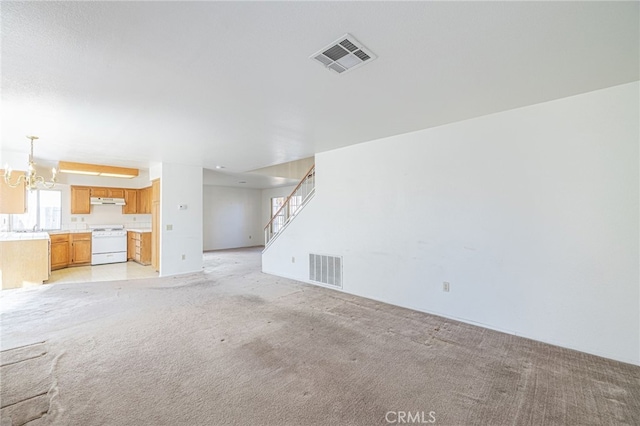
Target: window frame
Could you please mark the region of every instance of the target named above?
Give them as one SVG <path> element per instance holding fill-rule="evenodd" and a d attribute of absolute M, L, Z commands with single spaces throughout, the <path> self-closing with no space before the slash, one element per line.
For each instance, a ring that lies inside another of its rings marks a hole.
<path fill-rule="evenodd" d="M 58 189 L 48 189 L 46 188 L 42 189 L 38 188 L 27 192 L 27 208 L 24 214 L 11 214 L 9 223 L 11 231 L 31 231 L 28 228 L 16 229 L 15 222 L 17 216 L 23 216 L 31 213 L 32 204 L 29 199 L 30 193 L 36 192 L 35 201 L 35 226 L 37 230 L 45 232 L 46 231 L 56 231 L 62 229 L 62 190 Z M 43 229 L 41 221 L 41 191 L 50 192 L 58 192 L 60 201 L 59 210 L 59 226 L 56 228 L 49 228 Z"/>

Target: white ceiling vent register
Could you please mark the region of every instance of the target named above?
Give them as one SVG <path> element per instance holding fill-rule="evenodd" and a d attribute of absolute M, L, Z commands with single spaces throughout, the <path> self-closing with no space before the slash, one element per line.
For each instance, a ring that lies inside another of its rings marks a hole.
<path fill-rule="evenodd" d="M 345 35 L 309 57 L 319 62 L 325 67 L 339 74 L 341 74 L 359 67 L 377 58 L 378 57 L 365 47 L 352 36 L 346 33 Z"/>
<path fill-rule="evenodd" d="M 309 280 L 335 287 L 342 288 L 342 257 L 314 254 L 309 254 Z"/>

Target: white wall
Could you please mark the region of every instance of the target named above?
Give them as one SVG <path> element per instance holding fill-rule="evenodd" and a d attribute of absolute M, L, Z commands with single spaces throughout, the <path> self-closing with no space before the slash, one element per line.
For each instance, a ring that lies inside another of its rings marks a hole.
<path fill-rule="evenodd" d="M 160 182 L 161 192 L 160 200 L 161 208 L 160 221 L 161 225 L 160 242 L 161 247 L 160 270 L 160 276 L 166 276 L 194 272 L 202 270 L 203 220 L 202 167 L 164 163 L 158 170 L 161 174 Z M 183 210 L 178 209 L 181 204 L 188 206 Z"/>
<path fill-rule="evenodd" d="M 263 255 L 263 271 L 308 282 L 308 253 L 343 255 L 344 288 L 346 292 L 452 318 L 631 363 L 640 364 L 639 193 L 639 86 L 637 82 L 594 92 L 323 153 L 316 156 L 317 185 L 315 198 Z M 442 292 L 443 281 L 450 282 L 451 292 Z"/>
<path fill-rule="evenodd" d="M 203 189 L 204 217 L 204 250 L 214 250 L 254 246 L 263 244 L 263 240 L 260 214 L 261 210 L 261 190 L 232 187 L 211 186 L 205 185 Z"/>

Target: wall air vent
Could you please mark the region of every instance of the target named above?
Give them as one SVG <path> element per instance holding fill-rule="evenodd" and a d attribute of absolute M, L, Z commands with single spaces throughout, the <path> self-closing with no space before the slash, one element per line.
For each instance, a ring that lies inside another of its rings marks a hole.
<path fill-rule="evenodd" d="M 342 74 L 368 63 L 377 58 L 377 56 L 359 42 L 350 34 L 345 35 L 312 55 L 309 57 L 321 63 L 326 68 L 340 74 Z"/>
<path fill-rule="evenodd" d="M 309 254 L 309 280 L 339 288 L 342 288 L 342 257 L 314 254 Z"/>

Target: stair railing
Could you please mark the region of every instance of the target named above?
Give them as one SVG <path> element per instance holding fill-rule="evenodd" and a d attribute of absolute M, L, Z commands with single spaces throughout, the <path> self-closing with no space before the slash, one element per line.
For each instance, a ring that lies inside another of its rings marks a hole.
<path fill-rule="evenodd" d="M 299 210 L 307 201 L 314 192 L 315 188 L 315 165 L 310 169 L 274 215 L 264 229 L 265 235 L 265 247 L 271 241 L 295 215 Z"/>

